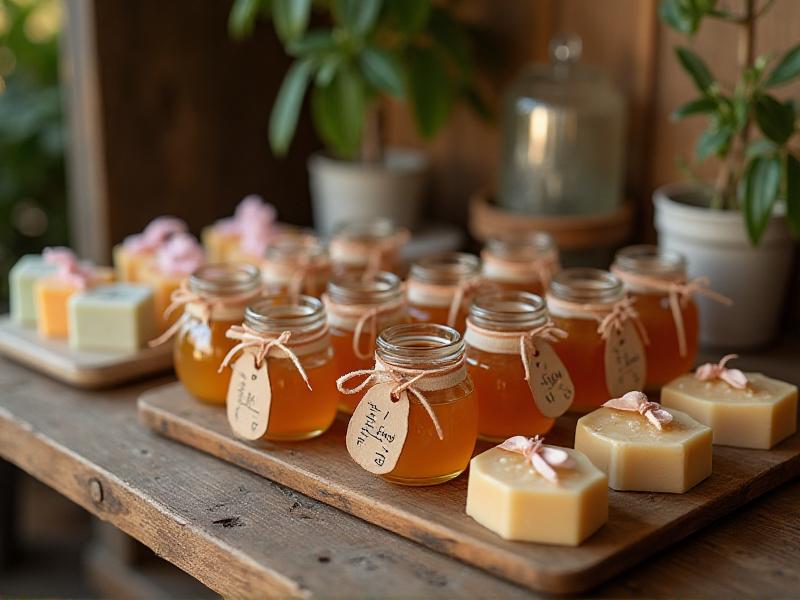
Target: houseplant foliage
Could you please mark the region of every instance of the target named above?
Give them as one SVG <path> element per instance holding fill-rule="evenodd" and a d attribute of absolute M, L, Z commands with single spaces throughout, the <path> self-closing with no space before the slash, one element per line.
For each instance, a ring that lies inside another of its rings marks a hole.
<path fill-rule="evenodd" d="M 419 0 L 236 0 L 230 13 L 229 28 L 235 38 L 249 35 L 258 16 L 271 17 L 277 34 L 294 61 L 286 75 L 272 109 L 269 127 L 269 139 L 273 152 L 284 155 L 293 137 L 305 95 L 310 92 L 312 117 L 317 132 L 333 154 L 340 159 L 380 160 L 382 155 L 381 116 L 385 95 L 408 100 L 419 132 L 425 137 L 432 137 L 445 122 L 455 102 L 464 99 L 485 114 L 485 109 L 473 82 L 473 61 L 470 36 L 466 27 L 456 19 L 446 4 Z M 313 10 L 316 21 L 328 24 L 324 27 L 309 28 Z"/>
<path fill-rule="evenodd" d="M 800 43 L 779 56 L 755 55 L 754 31 L 757 20 L 769 10 L 775 0 L 744 0 L 742 13 L 732 13 L 719 7 L 717 0 L 661 0 L 660 16 L 667 25 L 689 36 L 693 36 L 706 18 L 723 20 L 739 28 L 738 79 L 731 88 L 716 78 L 701 57 L 686 47 L 676 47 L 677 58 L 699 92 L 699 96 L 676 110 L 673 115 L 676 119 L 697 115 L 707 116 L 709 125 L 696 142 L 695 153 L 700 161 L 714 155 L 720 159 L 720 167 L 715 182 L 709 192 L 711 208 L 742 209 L 750 242 L 756 246 L 762 238 L 778 201 L 785 201 L 787 218 L 794 236 L 800 236 L 800 151 L 791 143 L 797 139 L 799 106 L 794 99 L 781 100 L 774 94 L 779 87 L 797 79 L 800 74 Z"/>

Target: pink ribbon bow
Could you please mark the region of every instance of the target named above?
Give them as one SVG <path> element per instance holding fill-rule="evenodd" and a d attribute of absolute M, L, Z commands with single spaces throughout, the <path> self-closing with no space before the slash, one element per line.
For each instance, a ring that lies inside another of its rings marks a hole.
<path fill-rule="evenodd" d="M 157 250 L 172 237 L 178 234 L 185 233 L 188 229 L 186 222 L 179 218 L 168 216 L 161 216 L 150 222 L 145 228 L 141 234 L 129 236 L 123 241 L 123 247 L 127 250 L 133 253 L 139 253 L 152 252 Z"/>
<path fill-rule="evenodd" d="M 574 464 L 570 456 L 565 450 L 553 447 L 547 447 L 543 446 L 544 438 L 538 435 L 533 438 L 528 438 L 524 436 L 513 436 L 496 447 L 523 455 L 535 470 L 546 479 L 554 483 L 558 483 L 558 475 L 554 467 L 565 468 L 571 468 Z"/>
<path fill-rule="evenodd" d="M 71 285 L 79 289 L 84 289 L 90 286 L 93 282 L 95 278 L 95 273 L 93 267 L 88 263 L 78 261 L 77 257 L 71 249 L 64 247 L 49 247 L 44 249 L 43 254 L 43 259 L 46 264 L 54 266 L 58 268 L 55 277 L 60 281 L 66 284 Z"/>
<path fill-rule="evenodd" d="M 704 364 L 697 368 L 695 372 L 695 376 L 698 380 L 705 381 L 710 381 L 718 379 L 723 381 L 732 387 L 738 389 L 745 389 L 748 385 L 748 380 L 746 375 L 740 369 L 730 369 L 725 366 L 729 361 L 739 357 L 735 354 L 724 355 L 718 364 L 708 363 Z"/>
<path fill-rule="evenodd" d="M 605 407 L 625 411 L 638 412 L 644 416 L 654 426 L 659 430 L 662 430 L 664 425 L 669 424 L 673 419 L 672 414 L 662 408 L 660 404 L 654 402 L 650 402 L 644 393 L 637 391 L 631 391 L 618 398 L 614 398 L 609 400 L 602 405 Z"/>
<path fill-rule="evenodd" d="M 187 233 L 179 233 L 172 236 L 158 251 L 156 258 L 156 264 L 161 272 L 171 275 L 190 275 L 204 263 L 204 253 L 202 248 L 193 236 Z"/>

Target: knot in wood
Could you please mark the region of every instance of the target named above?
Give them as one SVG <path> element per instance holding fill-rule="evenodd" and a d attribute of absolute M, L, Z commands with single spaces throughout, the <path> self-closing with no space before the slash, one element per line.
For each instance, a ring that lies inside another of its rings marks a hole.
<path fill-rule="evenodd" d="M 89 491 L 91 499 L 96 503 L 100 504 L 103 500 L 103 489 L 101 484 L 99 480 L 95 478 L 91 478 L 89 481 Z"/>

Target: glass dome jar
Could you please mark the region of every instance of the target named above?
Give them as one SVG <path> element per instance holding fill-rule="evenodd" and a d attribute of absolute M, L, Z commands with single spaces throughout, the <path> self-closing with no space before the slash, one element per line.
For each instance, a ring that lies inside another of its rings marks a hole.
<path fill-rule="evenodd" d="M 581 54 L 581 41 L 576 35 L 555 37 L 550 44 L 551 64 L 534 64 L 524 71 L 507 93 L 503 106 L 503 139 L 498 204 L 505 209 L 537 216 L 605 214 L 614 213 L 622 204 L 624 121 L 624 102 L 621 94 L 602 73 L 578 62 Z"/>

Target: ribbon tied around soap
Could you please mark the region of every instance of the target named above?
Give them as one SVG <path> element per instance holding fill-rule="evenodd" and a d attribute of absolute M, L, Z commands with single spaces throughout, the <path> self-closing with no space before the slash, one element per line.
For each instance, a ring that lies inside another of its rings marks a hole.
<path fill-rule="evenodd" d="M 544 438 L 538 435 L 533 438 L 518 435 L 507 439 L 497 447 L 504 450 L 520 454 L 531 464 L 532 468 L 546 479 L 554 483 L 558 483 L 558 474 L 555 468 L 570 468 L 574 466 L 574 462 L 564 449 L 543 446 Z"/>
<path fill-rule="evenodd" d="M 649 401 L 647 397 L 644 393 L 637 391 L 631 391 L 618 398 L 614 398 L 609 400 L 601 406 L 623 411 L 638 412 L 642 415 L 655 427 L 660 431 L 673 420 L 673 416 L 658 403 Z"/>
<path fill-rule="evenodd" d="M 697 368 L 695 372 L 695 376 L 698 380 L 705 381 L 712 381 L 718 379 L 726 383 L 730 386 L 736 389 L 746 389 L 748 385 L 748 379 L 744 372 L 738 369 L 727 368 L 726 364 L 731 360 L 738 358 L 737 354 L 729 354 L 722 357 L 718 363 L 706 363 Z"/>

